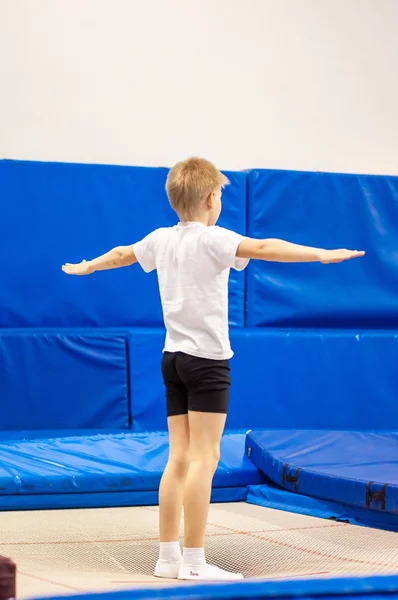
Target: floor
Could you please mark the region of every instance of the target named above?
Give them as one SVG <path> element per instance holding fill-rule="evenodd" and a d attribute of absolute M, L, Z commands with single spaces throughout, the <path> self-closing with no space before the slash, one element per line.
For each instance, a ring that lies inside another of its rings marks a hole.
<path fill-rule="evenodd" d="M 11 558 L 16 562 L 18 570 L 18 598 L 23 598 L 131 588 L 143 586 L 176 584 L 152 577 L 158 546 L 157 535 L 158 507 L 134 507 L 129 508 L 0 513 L 0 554 Z M 272 510 L 243 503 L 233 504 L 216 504 L 211 507 L 206 551 L 209 562 L 230 570 L 243 572 L 246 578 L 282 579 L 294 577 L 317 578 L 343 575 L 398 574 L 398 551 L 397 534 Z"/>

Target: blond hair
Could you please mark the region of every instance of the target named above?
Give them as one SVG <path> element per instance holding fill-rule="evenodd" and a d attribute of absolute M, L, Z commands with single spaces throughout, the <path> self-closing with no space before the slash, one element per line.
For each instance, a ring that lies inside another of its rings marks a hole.
<path fill-rule="evenodd" d="M 178 215 L 186 220 L 193 218 L 201 207 L 206 201 L 209 195 L 229 184 L 229 180 L 208 160 L 201 158 L 192 157 L 178 163 L 169 171 L 166 183 L 166 190 L 169 201 L 172 207 Z"/>

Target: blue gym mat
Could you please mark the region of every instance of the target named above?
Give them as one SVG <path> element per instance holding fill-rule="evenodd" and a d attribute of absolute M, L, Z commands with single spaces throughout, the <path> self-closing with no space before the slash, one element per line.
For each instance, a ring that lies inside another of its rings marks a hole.
<path fill-rule="evenodd" d="M 300 495 L 327 501 L 398 516 L 398 432 L 286 430 L 278 431 L 249 431 L 246 440 L 246 452 L 253 463 L 275 484 L 281 488 Z"/>
<path fill-rule="evenodd" d="M 1 510 L 60 508 L 157 504 L 157 496 L 160 479 L 168 458 L 168 438 L 166 432 L 92 434 L 60 436 L 60 432 L 46 433 L 46 437 L 41 437 L 36 433 L 33 439 L 15 434 L 0 438 L 0 506 Z M 221 460 L 214 479 L 213 501 L 232 501 L 245 500 L 248 486 L 261 483 L 265 480 L 258 470 L 245 455 L 245 432 L 225 432 L 221 444 Z"/>

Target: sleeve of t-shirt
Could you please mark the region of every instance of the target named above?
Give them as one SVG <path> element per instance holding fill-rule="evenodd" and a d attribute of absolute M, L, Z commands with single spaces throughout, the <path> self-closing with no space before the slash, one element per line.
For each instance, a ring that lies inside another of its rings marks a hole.
<path fill-rule="evenodd" d="M 148 273 L 156 269 L 156 244 L 159 234 L 159 229 L 152 232 L 138 242 L 133 245 L 133 250 L 138 262 L 144 271 Z"/>
<path fill-rule="evenodd" d="M 213 227 L 209 228 L 209 249 L 212 255 L 220 264 L 223 268 L 232 268 L 238 271 L 242 270 L 249 264 L 249 259 L 241 258 L 236 257 L 236 252 L 238 247 L 245 237 L 230 230 L 216 226 Z"/>

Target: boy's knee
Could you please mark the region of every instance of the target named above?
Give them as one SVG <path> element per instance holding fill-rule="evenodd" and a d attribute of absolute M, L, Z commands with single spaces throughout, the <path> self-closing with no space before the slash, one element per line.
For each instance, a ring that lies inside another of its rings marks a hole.
<path fill-rule="evenodd" d="M 191 456 L 191 462 L 199 463 L 202 469 L 210 471 L 215 471 L 219 462 L 220 458 L 220 451 L 218 447 L 214 447 L 214 448 L 203 450 Z"/>
<path fill-rule="evenodd" d="M 188 470 L 189 466 L 189 457 L 180 455 L 175 456 L 171 455 L 168 462 L 169 467 L 173 469 L 173 470 L 177 476 L 185 476 Z"/>
<path fill-rule="evenodd" d="M 209 457 L 212 461 L 216 469 L 220 459 L 220 450 L 218 447 L 213 449 L 212 450 Z"/>

